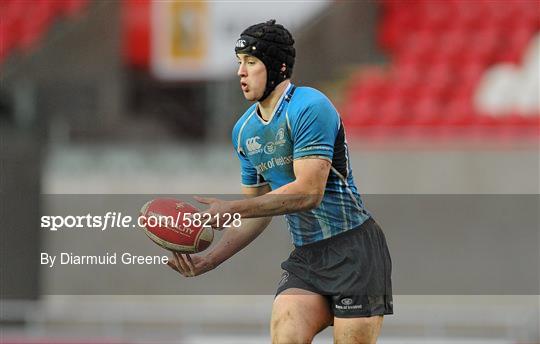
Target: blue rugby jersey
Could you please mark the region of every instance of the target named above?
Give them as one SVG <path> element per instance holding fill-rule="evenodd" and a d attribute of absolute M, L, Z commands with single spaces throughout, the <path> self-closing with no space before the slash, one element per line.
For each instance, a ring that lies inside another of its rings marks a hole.
<path fill-rule="evenodd" d="M 232 140 L 241 164 L 241 181 L 245 187 L 256 187 L 269 184 L 272 189 L 276 189 L 295 180 L 293 160 L 309 157 L 316 157 L 330 161 L 332 165 L 325 189 L 324 196 L 319 206 L 314 209 L 285 215 L 294 245 L 301 246 L 328 238 L 359 226 L 370 216 L 366 209 L 355 185 L 348 157 L 348 149 L 343 126 L 338 113 L 328 98 L 318 90 L 307 87 L 295 87 L 291 83 L 279 100 L 269 121 L 265 122 L 257 113 L 257 103 L 251 106 L 241 117 L 233 128 Z"/>

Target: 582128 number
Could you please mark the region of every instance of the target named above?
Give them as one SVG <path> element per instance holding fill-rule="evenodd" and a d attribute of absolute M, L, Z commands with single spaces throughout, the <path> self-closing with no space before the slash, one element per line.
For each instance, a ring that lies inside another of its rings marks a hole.
<path fill-rule="evenodd" d="M 215 220 L 215 227 L 220 228 L 229 228 L 234 227 L 236 228 L 241 226 L 241 215 L 238 213 L 227 213 L 212 215 L 208 213 L 193 213 L 195 214 L 184 213 L 183 215 L 182 226 L 185 227 L 195 226 L 196 227 L 209 227 L 209 222 Z"/>

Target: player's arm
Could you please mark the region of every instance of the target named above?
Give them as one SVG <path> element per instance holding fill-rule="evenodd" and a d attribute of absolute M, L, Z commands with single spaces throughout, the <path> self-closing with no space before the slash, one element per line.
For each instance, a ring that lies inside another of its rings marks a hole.
<path fill-rule="evenodd" d="M 214 221 L 209 225 L 215 225 L 216 214 L 230 214 L 239 213 L 243 219 L 280 215 L 313 209 L 319 205 L 323 197 L 325 188 L 331 165 L 330 161 L 324 158 L 313 156 L 309 156 L 304 158 L 294 160 L 293 164 L 294 172 L 296 177 L 295 181 L 289 183 L 266 194 L 260 196 L 242 200 L 230 201 L 225 201 L 214 198 L 195 197 L 200 202 L 209 205 L 209 209 L 204 211 L 210 213 Z"/>
<path fill-rule="evenodd" d="M 313 209 L 319 205 L 323 197 L 331 165 L 328 160 L 316 157 L 308 157 L 300 159 L 294 160 L 293 165 L 296 180 L 261 196 L 245 200 L 232 201 L 230 205 L 232 212 L 241 214 L 242 218 L 254 218 L 262 216 L 269 216 L 280 215 Z"/>
<path fill-rule="evenodd" d="M 208 254 L 208 258 L 212 261 L 215 266 L 220 264 L 245 247 L 261 234 L 271 221 L 272 217 L 260 217 L 256 218 L 242 219 L 240 227 L 231 227 L 226 230 L 219 242 L 212 251 Z M 243 187 L 243 193 L 250 198 L 263 195 L 269 192 L 271 188 L 267 185 L 259 187 Z"/>
<path fill-rule="evenodd" d="M 261 217 L 257 218 L 242 219 L 240 227 L 230 227 L 226 230 L 218 243 L 205 255 L 190 256 L 177 253 L 173 253 L 173 259 L 169 261 L 168 265 L 175 270 L 187 277 L 195 276 L 206 272 L 213 269 L 228 259 L 241 250 L 258 237 L 271 221 L 272 217 Z M 267 184 L 260 187 L 243 187 L 243 194 L 250 198 L 264 195 L 270 191 L 270 187 Z"/>

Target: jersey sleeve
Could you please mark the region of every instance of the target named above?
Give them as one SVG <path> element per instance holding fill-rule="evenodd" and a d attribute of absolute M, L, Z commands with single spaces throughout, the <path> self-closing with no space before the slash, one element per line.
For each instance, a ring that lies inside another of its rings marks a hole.
<path fill-rule="evenodd" d="M 242 186 L 249 187 L 257 187 L 262 186 L 268 184 L 264 179 L 262 175 L 258 174 L 256 170 L 252 164 L 246 156 L 244 151 L 242 147 L 239 147 L 238 132 L 236 125 L 234 129 L 233 128 L 232 139 L 234 148 L 240 163 L 241 173 L 241 182 Z"/>
<path fill-rule="evenodd" d="M 292 121 L 291 126 L 292 138 L 294 143 L 293 158 L 296 159 L 311 156 L 316 156 L 325 158 L 331 161 L 333 157 L 334 147 L 340 124 L 339 116 L 336 110 L 328 99 L 321 97 L 315 101 L 311 102 L 305 109 L 299 112 L 297 118 Z"/>
<path fill-rule="evenodd" d="M 268 184 L 264 179 L 262 175 L 258 174 L 256 170 L 252 165 L 250 161 L 245 157 L 244 153 L 237 150 L 237 155 L 239 159 L 241 168 L 241 180 L 242 186 L 249 187 L 257 187 L 262 186 Z"/>

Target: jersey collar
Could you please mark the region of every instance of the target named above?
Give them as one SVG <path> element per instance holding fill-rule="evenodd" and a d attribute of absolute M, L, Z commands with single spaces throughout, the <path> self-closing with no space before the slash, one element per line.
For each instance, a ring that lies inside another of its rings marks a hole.
<path fill-rule="evenodd" d="M 290 82 L 286 89 L 284 91 L 276 104 L 272 113 L 268 121 L 263 120 L 259 115 L 258 112 L 258 104 L 257 102 L 257 107 L 255 108 L 256 116 L 261 122 L 263 125 L 267 125 L 271 122 L 274 117 L 274 115 L 280 113 L 283 109 L 283 107 L 285 103 L 284 100 L 286 96 L 288 101 L 289 100 L 291 95 L 289 94 L 293 86 L 292 82 Z"/>

